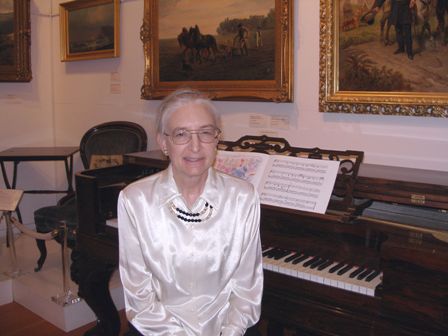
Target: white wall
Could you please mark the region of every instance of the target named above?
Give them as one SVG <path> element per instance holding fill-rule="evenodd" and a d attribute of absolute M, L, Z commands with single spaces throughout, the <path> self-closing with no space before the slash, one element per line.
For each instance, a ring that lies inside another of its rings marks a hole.
<path fill-rule="evenodd" d="M 116 59 L 92 60 L 60 63 L 59 36 L 59 3 L 66 1 L 52 0 L 31 0 L 32 44 L 32 62 L 33 80 L 29 83 L 0 83 L 0 150 L 13 146 L 64 145 L 77 145 L 84 132 L 93 125 L 101 122 L 122 119 L 140 123 L 148 131 L 151 149 L 156 147 L 154 139 L 154 113 L 160 101 L 146 101 L 139 99 L 143 76 L 143 50 L 139 35 L 143 10 L 143 0 L 121 0 L 121 56 Z M 319 0 L 294 0 L 294 42 L 295 66 L 294 83 L 294 103 L 282 104 L 269 103 L 217 102 L 218 107 L 222 112 L 224 139 L 235 140 L 246 134 L 267 134 L 287 138 L 291 145 L 303 147 L 317 147 L 342 150 L 349 149 L 365 151 L 365 163 L 433 170 L 443 172 L 448 172 L 448 119 L 399 116 L 356 115 L 319 113 L 318 108 L 319 64 Z M 19 186 L 25 188 L 53 184 L 60 186 L 65 183 L 61 164 L 23 163 L 20 167 Z M 54 203 L 54 197 L 26 195 L 21 203 L 25 222 L 32 222 L 32 211 L 44 203 L 49 204 Z M 270 126 L 271 117 L 283 116 L 290 122 L 286 129 Z M 249 116 L 258 115 L 265 119 L 266 127 L 250 128 Z M 112 74 L 121 87 L 121 94 L 111 93 Z M 82 166 L 77 155 L 75 170 L 80 170 Z"/>

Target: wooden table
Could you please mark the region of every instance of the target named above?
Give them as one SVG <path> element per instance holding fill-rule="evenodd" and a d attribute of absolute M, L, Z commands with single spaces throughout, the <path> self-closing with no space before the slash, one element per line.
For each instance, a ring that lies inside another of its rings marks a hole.
<path fill-rule="evenodd" d="M 13 147 L 0 152 L 0 164 L 5 186 L 9 189 L 15 189 L 17 184 L 18 168 L 19 163 L 25 161 L 63 161 L 65 165 L 65 169 L 68 185 L 67 189 L 63 190 L 24 190 L 24 193 L 39 194 L 62 193 L 69 193 L 73 192 L 73 155 L 79 151 L 79 146 L 73 146 L 61 147 L 55 146 L 57 147 Z M 6 171 L 5 162 L 13 162 L 13 167 L 12 184 L 10 181 Z M 21 222 L 21 217 L 19 209 L 17 207 L 17 214 L 19 218 Z"/>

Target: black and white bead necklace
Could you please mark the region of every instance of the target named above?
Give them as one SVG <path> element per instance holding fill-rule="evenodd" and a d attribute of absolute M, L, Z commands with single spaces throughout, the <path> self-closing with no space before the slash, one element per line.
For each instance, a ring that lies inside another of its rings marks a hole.
<path fill-rule="evenodd" d="M 175 206 L 173 202 L 169 202 L 169 207 L 171 211 L 176 217 L 185 222 L 197 223 L 208 220 L 212 215 L 213 211 L 213 206 L 206 202 L 201 210 L 201 211 L 194 213 L 185 211 Z"/>

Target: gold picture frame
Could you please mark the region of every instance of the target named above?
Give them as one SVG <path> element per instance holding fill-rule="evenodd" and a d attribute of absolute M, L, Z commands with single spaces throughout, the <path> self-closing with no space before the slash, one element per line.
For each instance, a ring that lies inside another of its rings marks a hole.
<path fill-rule="evenodd" d="M 436 40 L 435 29 L 435 15 L 428 16 L 430 25 L 433 25 L 433 34 L 426 34 L 419 28 L 412 30 L 413 40 L 410 48 L 406 47 L 407 54 L 401 50 L 396 41 L 396 33 L 394 27 L 390 27 L 389 36 L 385 36 L 387 26 L 381 26 L 383 11 L 372 11 L 373 0 L 363 4 L 340 0 L 320 0 L 320 45 L 319 106 L 321 112 L 352 113 L 367 114 L 436 117 L 448 117 L 448 85 L 445 78 L 446 89 L 431 89 L 431 86 L 424 86 L 424 81 L 429 81 L 431 74 L 417 76 L 413 79 L 408 69 L 424 68 L 424 62 L 429 62 L 429 55 L 441 56 L 442 60 L 448 60 L 448 48 Z M 367 76 L 361 80 L 359 75 L 362 71 Z M 388 88 L 389 84 L 400 89 Z M 364 51 L 360 48 L 364 42 Z M 383 57 L 386 63 L 381 64 Z M 364 87 L 375 87 L 370 89 Z"/>
<path fill-rule="evenodd" d="M 72 1 L 60 4 L 60 30 L 61 52 L 61 61 L 70 61 L 87 60 L 118 57 L 120 54 L 120 43 L 119 39 L 120 31 L 120 4 L 119 0 L 84 0 L 82 1 Z"/>
<path fill-rule="evenodd" d="M 292 102 L 293 97 L 293 23 L 292 12 L 293 0 L 270 0 L 258 1 L 238 0 L 233 2 L 234 7 L 241 10 L 238 17 L 224 17 L 224 5 L 221 0 L 199 1 L 190 1 L 187 8 L 176 8 L 181 2 L 169 3 L 156 0 L 144 0 L 144 17 L 140 35 L 143 45 L 145 63 L 143 84 L 141 90 L 141 99 L 160 99 L 179 87 L 192 87 L 208 93 L 211 99 L 219 100 Z M 199 34 L 201 47 L 187 47 L 183 37 L 188 36 L 192 42 L 197 36 L 195 32 Z M 204 17 L 194 15 L 201 11 L 209 13 Z M 250 6 L 245 13 L 241 11 Z M 257 60 L 266 59 L 266 63 Z M 238 33 L 244 36 L 237 38 Z M 187 17 L 189 21 L 181 21 Z M 183 17 L 176 17 L 182 13 Z"/>
<path fill-rule="evenodd" d="M 0 24 L 0 82 L 30 82 L 32 78 L 31 63 L 31 35 L 30 12 L 30 0 L 17 1 L 11 0 L 0 0 L 2 6 L 2 10 Z"/>

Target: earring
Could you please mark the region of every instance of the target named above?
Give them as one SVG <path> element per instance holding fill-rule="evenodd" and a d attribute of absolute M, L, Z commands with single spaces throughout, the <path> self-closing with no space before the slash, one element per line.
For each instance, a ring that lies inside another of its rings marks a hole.
<path fill-rule="evenodd" d="M 165 156 L 168 156 L 168 150 L 167 149 L 163 149 L 163 152 Z"/>

